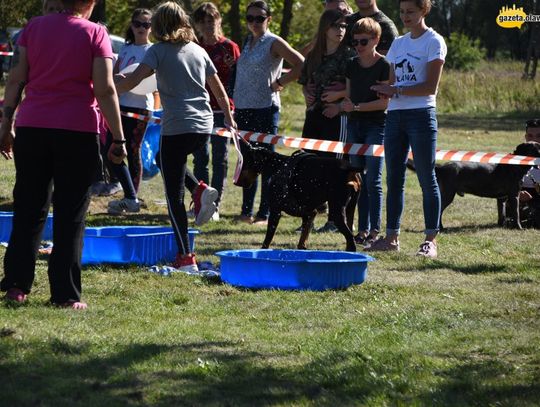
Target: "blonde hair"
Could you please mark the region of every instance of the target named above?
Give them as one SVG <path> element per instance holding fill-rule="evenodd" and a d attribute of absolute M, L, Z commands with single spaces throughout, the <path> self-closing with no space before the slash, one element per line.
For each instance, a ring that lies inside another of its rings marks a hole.
<path fill-rule="evenodd" d="M 369 17 L 365 17 L 357 21 L 354 25 L 351 31 L 351 35 L 362 34 L 366 34 L 370 35 L 375 38 L 380 38 L 382 30 L 379 23 L 373 19 Z"/>
<path fill-rule="evenodd" d="M 189 18 L 180 5 L 172 1 L 168 1 L 158 5 L 152 17 L 152 31 L 153 35 L 158 41 L 176 43 L 186 43 L 192 41 L 197 41 L 192 27 L 189 22 Z"/>

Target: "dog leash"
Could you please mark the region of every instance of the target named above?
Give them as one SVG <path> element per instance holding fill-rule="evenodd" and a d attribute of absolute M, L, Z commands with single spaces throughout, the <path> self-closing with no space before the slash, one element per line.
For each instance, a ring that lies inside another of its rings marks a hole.
<path fill-rule="evenodd" d="M 233 128 L 228 129 L 232 136 L 233 143 L 237 153 L 237 161 L 235 171 L 233 177 L 233 183 L 236 184 L 239 178 L 240 174 L 242 170 L 243 162 L 243 156 L 241 152 L 240 145 L 240 141 L 239 139 L 240 137 L 237 130 Z"/>

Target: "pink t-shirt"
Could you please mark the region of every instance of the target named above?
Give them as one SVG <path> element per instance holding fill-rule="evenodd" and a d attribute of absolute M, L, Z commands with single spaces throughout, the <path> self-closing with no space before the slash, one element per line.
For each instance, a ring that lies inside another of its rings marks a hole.
<path fill-rule="evenodd" d="M 51 128 L 97 133 L 99 123 L 96 99 L 93 92 L 92 77 L 93 60 L 97 57 L 113 58 L 111 43 L 105 28 L 88 20 L 63 13 L 33 18 L 24 29 L 17 44 L 26 48 L 29 69 L 25 95 L 16 117 L 16 126 L 29 127 Z"/>

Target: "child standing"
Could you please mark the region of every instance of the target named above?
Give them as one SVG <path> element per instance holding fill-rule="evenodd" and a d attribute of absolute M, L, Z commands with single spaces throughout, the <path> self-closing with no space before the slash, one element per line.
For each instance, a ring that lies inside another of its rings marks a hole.
<path fill-rule="evenodd" d="M 388 83 L 390 65 L 383 55 L 376 51 L 382 31 L 380 24 L 366 16 L 355 23 L 351 31 L 352 39 L 351 44 L 356 48 L 357 56 L 348 63 L 346 73 L 346 89 L 347 97 L 342 103 L 343 110 L 348 112 L 348 121 L 347 142 L 380 145 L 383 141 L 386 113 L 388 103 L 387 99 L 378 98 L 376 93 L 369 88 L 378 83 Z M 375 240 L 380 230 L 382 206 L 382 175 L 383 161 L 382 157 L 366 156 L 351 156 L 350 159 L 353 166 L 361 168 L 362 186 L 358 202 L 358 224 L 359 232 L 355 239 L 358 244 L 369 245 Z"/>
<path fill-rule="evenodd" d="M 209 101 L 209 95 L 204 85 L 208 84 L 225 116 L 225 125 L 236 127 L 230 110 L 229 101 L 213 63 L 204 49 L 195 43 L 196 38 L 188 17 L 180 5 L 174 2 L 165 2 L 158 6 L 152 19 L 152 29 L 158 42 L 148 49 L 142 62 L 132 74 L 117 83 L 117 90 L 128 91 L 137 85 L 145 78 L 156 72 L 158 89 L 163 104 L 163 112 L 159 158 L 160 165 L 170 217 L 178 247 L 177 257 L 173 264 L 175 268 L 185 271 L 194 272 L 198 271 L 194 253 L 191 253 L 189 247 L 186 212 L 184 204 L 184 194 L 187 156 L 207 143 L 213 127 L 213 114 Z"/>

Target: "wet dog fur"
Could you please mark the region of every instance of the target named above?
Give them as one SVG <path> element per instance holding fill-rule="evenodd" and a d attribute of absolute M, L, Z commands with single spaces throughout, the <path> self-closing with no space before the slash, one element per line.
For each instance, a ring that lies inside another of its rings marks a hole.
<path fill-rule="evenodd" d="M 319 207 L 328 201 L 329 218 L 336 226 L 345 238 L 347 251 L 357 251 L 352 232 L 352 224 L 355 207 L 361 186 L 361 181 L 356 169 L 352 168 L 348 162 L 332 158 L 327 158 L 301 152 L 297 152 L 290 156 L 283 155 L 258 147 L 253 147 L 245 143 L 242 148 L 244 159 L 242 170 L 236 185 L 246 187 L 251 185 L 260 173 L 271 173 L 269 188 L 269 204 L 270 212 L 266 234 L 262 248 L 269 248 L 283 212 L 293 216 L 302 218 L 302 230 L 297 249 L 307 249 L 306 243 Z"/>

